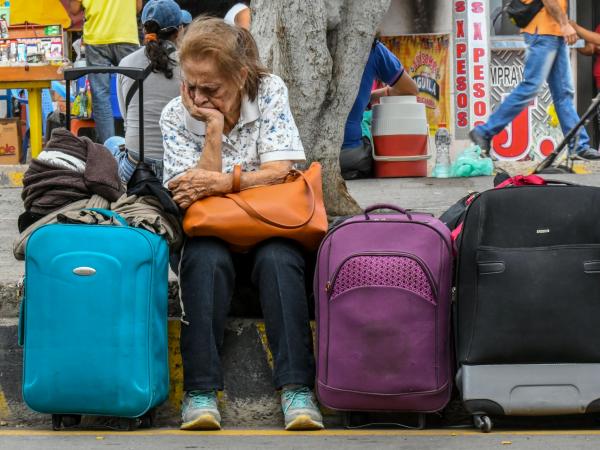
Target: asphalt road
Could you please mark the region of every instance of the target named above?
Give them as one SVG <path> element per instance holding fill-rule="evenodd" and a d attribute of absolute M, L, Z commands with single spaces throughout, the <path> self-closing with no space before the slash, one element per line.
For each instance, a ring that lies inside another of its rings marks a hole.
<path fill-rule="evenodd" d="M 507 432 L 486 434 L 469 431 L 430 430 L 422 431 L 357 431 L 333 430 L 316 433 L 287 433 L 276 430 L 231 430 L 214 433 L 183 433 L 176 430 L 162 430 L 144 432 L 122 433 L 66 432 L 57 433 L 42 431 L 8 430 L 0 431 L 0 450 L 67 450 L 71 449 L 88 450 L 115 448 L 127 450 L 217 449 L 351 449 L 456 450 L 512 449 L 527 450 L 600 449 L 600 431 Z"/>

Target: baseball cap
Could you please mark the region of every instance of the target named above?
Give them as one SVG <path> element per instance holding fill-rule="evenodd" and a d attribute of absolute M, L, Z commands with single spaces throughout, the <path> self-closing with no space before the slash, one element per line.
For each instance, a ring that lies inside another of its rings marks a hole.
<path fill-rule="evenodd" d="M 177 3 L 173 0 L 152 0 L 147 3 L 142 12 L 142 23 L 145 24 L 148 22 L 153 21 L 157 23 L 161 29 L 172 28 L 178 28 L 183 22 L 183 14 L 181 9 Z"/>
<path fill-rule="evenodd" d="M 182 10 L 182 24 L 187 25 L 191 24 L 191 23 L 193 20 L 193 18 L 190 12 L 186 10 Z"/>

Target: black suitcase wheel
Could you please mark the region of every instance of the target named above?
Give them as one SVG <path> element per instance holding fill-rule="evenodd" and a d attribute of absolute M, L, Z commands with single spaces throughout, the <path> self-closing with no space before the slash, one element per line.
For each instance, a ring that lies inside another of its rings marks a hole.
<path fill-rule="evenodd" d="M 493 427 L 493 424 L 489 416 L 485 415 L 477 415 L 473 417 L 474 425 L 477 428 L 484 433 L 490 433 Z"/>
<path fill-rule="evenodd" d="M 136 418 L 119 418 L 118 421 L 117 429 L 121 431 L 134 431 L 138 426 L 138 419 Z"/>
<path fill-rule="evenodd" d="M 146 428 L 151 428 L 154 426 L 154 422 L 156 413 L 155 409 L 151 409 L 145 414 L 139 418 L 139 423 L 138 427 L 141 428 L 148 429 Z"/>
<path fill-rule="evenodd" d="M 64 428 L 71 428 L 80 425 L 82 419 L 82 415 L 71 414 L 67 414 L 69 415 L 63 415 L 62 418 L 62 424 Z"/>
<path fill-rule="evenodd" d="M 59 414 L 52 414 L 52 427 L 54 431 L 56 431 L 61 430 L 62 426 L 62 418 L 63 416 Z"/>

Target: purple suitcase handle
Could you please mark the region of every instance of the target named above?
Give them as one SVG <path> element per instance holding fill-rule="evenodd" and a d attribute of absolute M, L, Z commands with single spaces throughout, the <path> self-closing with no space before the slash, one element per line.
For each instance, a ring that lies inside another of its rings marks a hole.
<path fill-rule="evenodd" d="M 366 220 L 370 220 L 368 213 L 381 209 L 389 209 L 398 212 L 407 216 L 409 220 L 413 220 L 411 214 L 404 209 L 390 204 L 375 204 L 370 206 L 365 209 L 364 213 Z"/>

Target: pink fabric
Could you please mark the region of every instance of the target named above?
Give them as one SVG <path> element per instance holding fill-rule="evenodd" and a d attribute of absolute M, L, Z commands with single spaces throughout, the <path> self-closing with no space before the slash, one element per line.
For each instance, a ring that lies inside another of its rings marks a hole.
<path fill-rule="evenodd" d="M 378 286 L 397 287 L 408 290 L 432 302 L 435 300 L 429 279 L 421 266 L 413 259 L 401 256 L 357 256 L 346 261 L 337 275 L 333 288 L 332 297 L 337 296 L 348 290 L 358 287 Z"/>
<path fill-rule="evenodd" d="M 518 175 L 509 179 L 498 185 L 495 189 L 500 189 L 509 186 L 514 186 L 537 185 L 546 185 L 546 180 L 539 176 L 535 175 L 531 175 L 527 176 Z"/>

